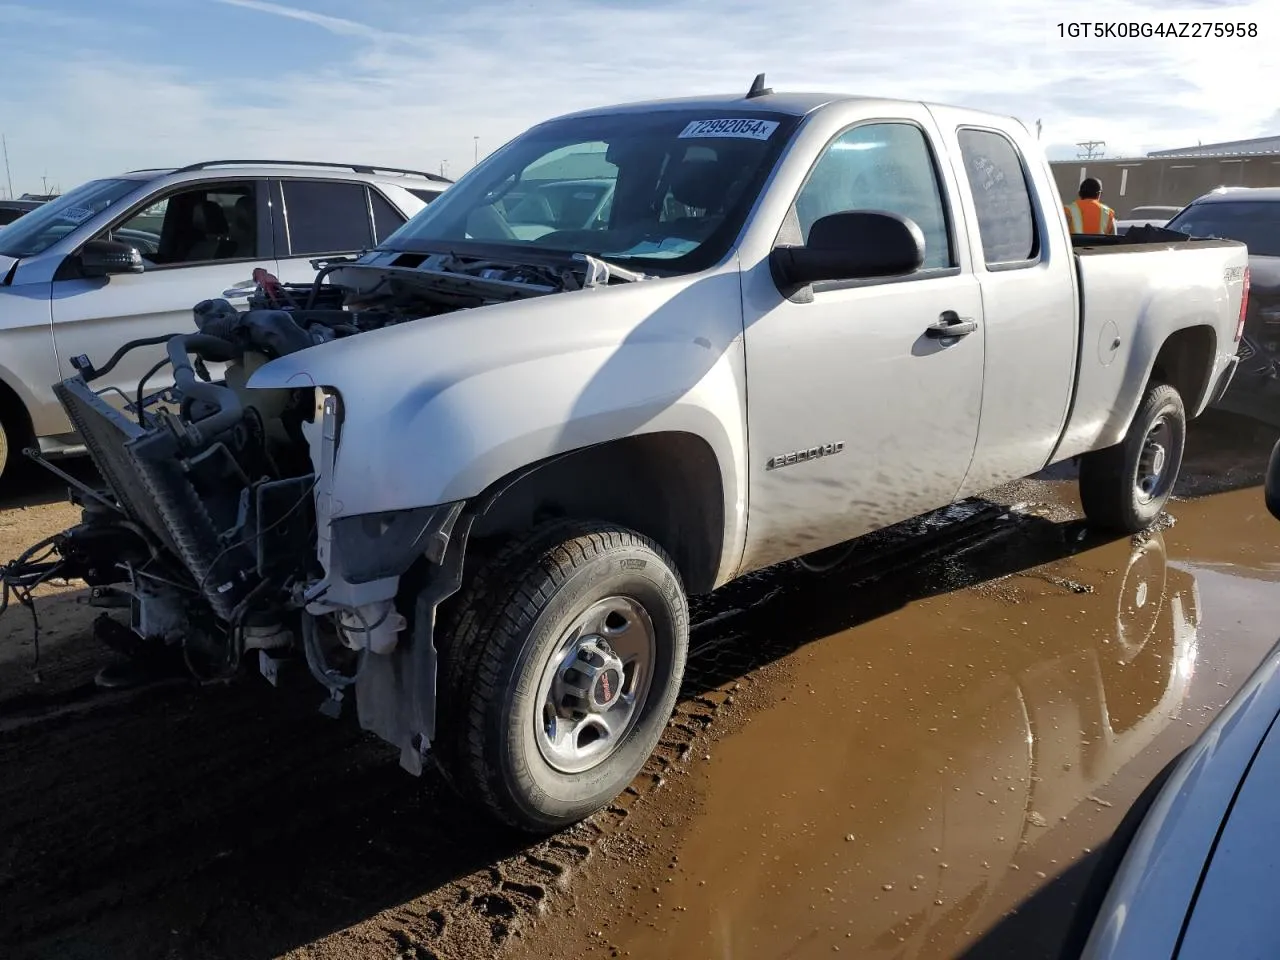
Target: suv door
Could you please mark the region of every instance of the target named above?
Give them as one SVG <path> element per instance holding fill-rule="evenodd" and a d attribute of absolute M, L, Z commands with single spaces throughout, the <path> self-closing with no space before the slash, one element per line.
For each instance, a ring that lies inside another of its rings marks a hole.
<path fill-rule="evenodd" d="M 69 360 L 82 353 L 100 367 L 126 341 L 195 330 L 192 308 L 202 300 L 221 297 L 226 289 L 249 278 L 256 267 L 275 268 L 265 180 L 230 179 L 182 185 L 156 194 L 124 213 L 96 238 L 128 243 L 140 251 L 146 266 L 145 272 L 104 278 L 56 277 L 52 285 L 52 315 L 55 346 L 62 377 L 75 375 Z M 164 346 L 149 346 L 131 352 L 94 387 L 114 387 L 106 398 L 119 407 L 134 399 L 142 376 L 165 357 Z M 165 368 L 153 373 L 147 383 L 148 392 L 172 384 L 171 370 Z"/>
<path fill-rule="evenodd" d="M 903 279 L 817 283 L 788 299 L 776 287 L 766 258 L 745 276 L 744 310 L 748 403 L 750 513 L 744 571 L 840 543 L 951 502 L 965 477 L 977 438 L 983 386 L 984 340 L 980 291 L 966 252 L 953 238 L 955 174 L 938 163 L 930 139 L 931 121 L 922 107 L 918 117 L 859 122 L 829 141 L 792 204 L 777 243 L 805 244 L 812 224 L 825 215 L 852 210 L 880 210 L 904 215 L 919 224 L 926 241 L 923 267 Z M 977 329 L 963 337 L 933 339 L 925 331 L 933 325 L 954 319 L 976 321 Z"/>
<path fill-rule="evenodd" d="M 276 234 L 280 279 L 285 282 L 306 283 L 314 279 L 316 272 L 310 261 L 320 258 L 355 255 L 370 248 L 405 222 L 404 216 L 374 188 L 363 182 L 328 179 L 280 178 L 271 186 L 284 216 L 277 219 Z"/>

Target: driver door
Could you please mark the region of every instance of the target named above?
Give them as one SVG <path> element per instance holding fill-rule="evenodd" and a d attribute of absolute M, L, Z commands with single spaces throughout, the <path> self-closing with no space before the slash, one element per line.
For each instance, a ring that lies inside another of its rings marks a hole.
<path fill-rule="evenodd" d="M 263 180 L 208 181 L 184 186 L 148 199 L 145 207 L 128 212 L 99 237 L 129 244 L 139 250 L 145 263 L 144 273 L 56 280 L 52 285 L 52 315 L 55 346 L 62 378 L 76 374 L 70 359 L 85 354 L 96 367 L 102 367 L 119 347 L 133 340 L 196 330 L 192 308 L 202 300 L 222 297 L 225 290 L 250 278 L 253 270 L 260 266 L 274 272 L 276 265 L 271 246 L 271 220 Z M 107 376 L 93 382 L 94 389 L 109 388 L 103 398 L 119 408 L 135 400 L 140 380 L 167 355 L 162 344 L 132 350 Z M 151 374 L 146 385 L 147 394 L 172 384 L 171 369 L 164 367 Z M 249 289 L 231 301 L 238 308 L 245 306 Z"/>
<path fill-rule="evenodd" d="M 923 111 L 919 118 L 861 123 L 834 138 L 821 154 L 792 205 L 778 243 L 804 244 L 813 223 L 825 215 L 852 210 L 878 210 L 907 216 L 920 227 L 925 237 L 924 265 L 913 274 L 902 278 L 819 282 L 788 298 L 777 289 L 767 258 L 745 273 L 744 309 L 748 397 L 750 519 L 743 572 L 831 546 L 950 503 L 963 483 L 976 445 L 983 388 L 984 339 L 980 290 L 965 248 L 955 240 L 957 186 L 949 169 L 937 164 L 927 131 L 932 125 Z M 973 333 L 949 339 L 933 339 L 925 330 L 957 319 L 977 321 Z"/>

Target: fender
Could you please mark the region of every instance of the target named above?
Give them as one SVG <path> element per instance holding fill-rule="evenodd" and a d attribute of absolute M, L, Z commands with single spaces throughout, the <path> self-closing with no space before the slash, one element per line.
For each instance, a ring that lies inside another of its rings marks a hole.
<path fill-rule="evenodd" d="M 52 393 L 52 385 L 60 380 L 52 331 L 51 287 L 49 283 L 36 283 L 0 286 L 0 379 L 23 405 L 37 437 L 62 433 L 70 430 L 70 425 Z"/>
<path fill-rule="evenodd" d="M 1218 330 L 1220 315 L 1209 305 L 1190 305 L 1176 321 L 1165 324 L 1151 322 L 1158 309 L 1158 301 L 1151 312 L 1144 312 L 1137 325 L 1135 347 L 1129 358 L 1128 371 L 1114 409 L 1100 432 L 1103 445 L 1110 446 L 1123 440 L 1144 396 L 1162 347 L 1174 333 L 1195 327 L 1207 327 L 1211 330 L 1214 344 L 1203 360 L 1209 369 L 1201 395 L 1183 397 L 1187 418 L 1192 420 L 1201 413 L 1209 398 L 1217 372 L 1221 370 L 1225 357 L 1219 355 Z"/>
<path fill-rule="evenodd" d="M 1171 263 L 1157 264 L 1153 258 L 1165 255 L 1154 250 L 1135 255 L 1153 259 L 1145 286 L 1131 287 L 1139 275 L 1130 271 L 1122 275 L 1127 286 L 1110 287 L 1109 269 L 1119 272 L 1126 265 L 1121 257 L 1104 258 L 1093 268 L 1099 297 L 1108 296 L 1107 302 L 1083 303 L 1085 329 L 1077 375 L 1077 401 L 1051 462 L 1114 445 L 1124 438 L 1141 402 L 1161 350 L 1172 335 L 1194 327 L 1209 327 L 1214 342 L 1202 359 L 1206 369 L 1205 387 L 1200 396 L 1184 396 L 1188 419 L 1198 416 L 1207 404 L 1216 378 L 1229 362 L 1235 348 L 1225 324 L 1233 331 L 1236 317 L 1230 303 L 1239 304 L 1239 290 L 1221 285 L 1222 248 L 1205 248 L 1198 259 L 1189 251 L 1177 251 L 1181 270 L 1170 272 Z M 1122 355 L 1110 369 L 1099 364 L 1097 339 L 1101 326 L 1111 313 L 1134 318 L 1124 325 Z"/>
<path fill-rule="evenodd" d="M 679 431 L 698 435 L 712 447 L 722 474 L 727 546 L 740 543 L 745 525 L 746 405 L 740 280 L 736 262 L 693 276 L 654 279 L 485 306 L 401 324 L 286 355 L 261 367 L 249 381 L 249 388 L 325 387 L 339 394 L 343 416 L 334 472 L 335 518 L 420 507 L 471 499 L 511 472 L 556 455 L 608 441 L 650 432 Z"/>

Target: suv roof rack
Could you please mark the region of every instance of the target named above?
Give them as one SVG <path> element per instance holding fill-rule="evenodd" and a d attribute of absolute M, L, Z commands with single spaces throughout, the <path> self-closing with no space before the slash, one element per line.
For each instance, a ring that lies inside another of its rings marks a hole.
<path fill-rule="evenodd" d="M 290 166 L 341 169 L 363 174 L 390 173 L 418 176 L 434 182 L 453 184 L 452 180 L 441 175 L 423 171 L 409 169 L 359 164 L 288 160 L 213 160 L 195 163 L 177 168 L 172 172 L 177 173 L 196 171 L 216 166 Z"/>

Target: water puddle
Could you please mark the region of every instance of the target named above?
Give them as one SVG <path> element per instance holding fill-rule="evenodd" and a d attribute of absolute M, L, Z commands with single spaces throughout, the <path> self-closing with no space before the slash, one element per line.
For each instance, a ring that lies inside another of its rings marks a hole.
<path fill-rule="evenodd" d="M 1025 536 L 962 554 L 872 587 L 842 592 L 837 579 L 811 591 L 795 589 L 759 612 L 757 632 L 793 629 L 816 638 L 794 647 L 790 682 L 742 730 L 718 744 L 703 770 L 700 809 L 685 825 L 674 861 L 628 877 L 628 920 L 601 906 L 591 943 L 634 958 L 790 958 L 846 953 L 860 957 L 954 957 L 1000 926 L 1008 913 L 1101 842 L 1149 777 L 1194 737 L 1276 639 L 1276 612 L 1280 610 L 1280 526 L 1265 513 L 1257 488 L 1175 505 L 1176 524 L 1143 540 L 1089 545 L 1080 526 L 1037 519 Z M 1054 916 L 1064 924 L 1070 901 L 1056 906 Z M 1013 955 L 1039 955 L 1029 944 Z"/>

